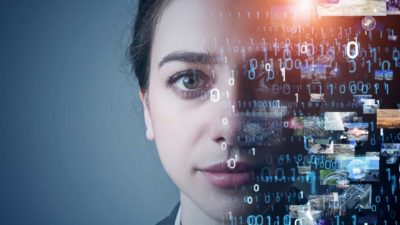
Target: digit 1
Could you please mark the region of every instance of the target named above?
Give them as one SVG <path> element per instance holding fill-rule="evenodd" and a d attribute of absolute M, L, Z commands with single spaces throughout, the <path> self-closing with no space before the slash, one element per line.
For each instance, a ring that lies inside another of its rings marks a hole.
<path fill-rule="evenodd" d="M 324 52 L 324 48 L 323 44 L 320 44 L 321 56 L 323 56 Z"/>
<path fill-rule="evenodd" d="M 389 93 L 389 85 L 386 83 L 384 83 L 384 87 L 386 91 L 387 96 Z"/>
<path fill-rule="evenodd" d="M 283 79 L 283 82 L 285 82 L 285 67 L 282 67 L 280 68 Z"/>
<path fill-rule="evenodd" d="M 372 131 L 376 130 L 374 128 L 374 122 L 372 120 L 370 123 L 371 127 L 371 131 Z"/>
<path fill-rule="evenodd" d="M 377 94 L 379 87 L 379 83 L 376 83 L 374 84 L 375 94 Z"/>
<path fill-rule="evenodd" d="M 336 225 L 339 225 L 340 223 L 340 219 L 338 215 L 335 216 L 336 220 Z"/>
<path fill-rule="evenodd" d="M 386 171 L 388 175 L 388 181 L 390 181 L 391 173 L 390 168 L 387 168 Z"/>
<path fill-rule="evenodd" d="M 367 60 L 366 63 L 368 66 L 368 73 L 371 73 L 371 60 Z"/>
<path fill-rule="evenodd" d="M 330 90 L 331 95 L 333 95 L 333 84 L 329 84 L 328 87 Z"/>

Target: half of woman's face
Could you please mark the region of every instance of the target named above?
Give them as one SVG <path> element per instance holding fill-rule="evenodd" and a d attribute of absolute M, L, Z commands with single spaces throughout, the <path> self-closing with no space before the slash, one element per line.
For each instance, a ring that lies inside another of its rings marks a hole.
<path fill-rule="evenodd" d="M 203 214 L 217 220 L 230 214 L 238 215 L 253 211 L 258 207 L 267 207 L 261 203 L 245 204 L 244 199 L 259 192 L 283 191 L 288 183 L 281 186 L 274 184 L 262 184 L 259 177 L 261 170 L 273 170 L 277 152 L 282 150 L 282 138 L 278 127 L 282 120 L 279 111 L 284 109 L 273 107 L 255 108 L 255 101 L 274 106 L 288 100 L 279 98 L 280 94 L 262 85 L 265 80 L 253 75 L 250 68 L 264 59 L 262 43 L 268 39 L 268 34 L 265 30 L 265 20 L 257 18 L 256 12 L 267 12 L 266 6 L 262 5 L 262 1 L 256 1 L 250 5 L 248 1 L 182 0 L 174 0 L 164 11 L 156 28 L 152 47 L 149 86 L 146 96 L 145 111 L 148 138 L 155 140 L 163 166 L 182 192 L 182 204 L 189 204 L 202 210 Z M 248 18 L 248 11 L 253 14 Z"/>

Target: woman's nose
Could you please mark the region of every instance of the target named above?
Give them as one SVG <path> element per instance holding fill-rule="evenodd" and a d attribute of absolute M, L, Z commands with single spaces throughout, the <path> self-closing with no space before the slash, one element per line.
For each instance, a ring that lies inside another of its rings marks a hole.
<path fill-rule="evenodd" d="M 279 106 L 279 100 L 274 99 L 274 97 L 270 95 L 265 96 L 260 94 L 257 85 L 257 81 L 247 79 L 245 76 L 237 76 L 233 83 L 228 80 L 220 88 L 220 101 L 214 103 L 214 112 L 211 113 L 215 115 L 213 121 L 212 130 L 213 140 L 219 143 L 223 146 L 236 146 L 242 148 L 250 148 L 256 146 L 261 146 L 268 145 L 273 146 L 279 144 L 281 137 L 282 129 L 281 131 L 282 115 L 285 113 L 279 111 L 285 109 Z M 265 105 L 269 107 L 258 107 L 260 100 Z"/>
<path fill-rule="evenodd" d="M 225 85 L 219 87 L 219 99 L 217 102 L 213 102 L 213 111 L 209 113 L 213 118 L 212 130 L 211 128 L 213 140 L 223 145 L 234 146 L 252 144 L 251 137 L 251 132 L 254 132 L 254 129 L 257 129 L 255 112 L 252 106 L 255 95 L 254 89 L 251 83 L 236 78 L 235 81 L 227 81 Z"/>

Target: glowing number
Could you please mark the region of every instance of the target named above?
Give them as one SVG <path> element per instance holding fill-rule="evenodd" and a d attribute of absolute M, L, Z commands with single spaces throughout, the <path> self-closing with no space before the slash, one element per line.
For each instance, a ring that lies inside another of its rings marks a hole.
<path fill-rule="evenodd" d="M 350 81 L 349 84 L 349 89 L 350 91 L 353 95 L 356 94 L 357 90 L 357 85 L 356 87 L 355 81 Z"/>
<path fill-rule="evenodd" d="M 271 64 L 270 63 L 266 63 L 265 66 L 265 70 L 267 71 L 271 71 Z"/>
<path fill-rule="evenodd" d="M 248 76 L 249 80 L 253 80 L 257 77 L 256 76 L 255 70 L 252 69 L 248 71 Z"/>
<path fill-rule="evenodd" d="M 268 70 L 267 80 L 269 81 L 270 80 L 274 80 L 275 75 L 274 70 L 270 70 L 269 72 Z"/>
<path fill-rule="evenodd" d="M 376 83 L 374 84 L 375 94 L 377 94 L 379 87 L 379 83 Z"/>
<path fill-rule="evenodd" d="M 222 120 L 222 124 L 226 126 L 227 124 L 228 126 L 228 118 L 224 117 Z"/>
<path fill-rule="evenodd" d="M 393 52 L 392 53 L 392 57 L 394 61 L 398 61 L 399 59 L 399 50 L 398 52 L 397 48 L 394 48 Z"/>
<path fill-rule="evenodd" d="M 294 221 L 294 225 L 303 225 L 303 223 L 302 219 L 297 219 Z"/>
<path fill-rule="evenodd" d="M 222 142 L 221 144 L 221 148 L 222 150 L 226 150 L 227 148 L 227 143 L 226 142 Z"/>
<path fill-rule="evenodd" d="M 306 54 L 308 56 L 313 56 L 315 52 L 314 45 L 312 44 L 307 44 L 307 42 L 305 42 L 301 45 L 300 50 L 300 51 L 302 54 Z M 310 49 L 312 50 L 310 53 Z"/>
<path fill-rule="evenodd" d="M 250 68 L 251 70 L 255 70 L 257 67 L 257 60 L 255 59 L 251 59 L 250 62 Z"/>
<path fill-rule="evenodd" d="M 289 58 L 285 60 L 285 68 L 288 70 L 292 70 L 293 68 L 293 63 L 294 65 L 293 60 L 294 59 Z"/>
<path fill-rule="evenodd" d="M 364 84 L 362 81 L 358 81 L 357 84 L 357 90 L 362 91 Z"/>
<path fill-rule="evenodd" d="M 284 128 L 288 128 L 289 124 L 288 120 L 287 122 L 286 120 L 283 124 Z"/>
<path fill-rule="evenodd" d="M 353 223 L 353 225 L 356 225 L 357 224 L 356 220 L 357 222 L 357 216 L 356 215 L 352 215 Z"/>
<path fill-rule="evenodd" d="M 286 78 L 285 69 L 285 67 L 282 67 L 281 69 L 281 73 L 283 78 L 283 82 L 285 82 Z"/>
<path fill-rule="evenodd" d="M 361 90 L 363 94 L 367 94 L 369 92 L 370 86 L 371 85 L 367 86 L 369 85 L 364 85 L 363 83 Z"/>
<path fill-rule="evenodd" d="M 228 83 L 230 86 L 234 86 L 234 78 L 232 77 L 228 79 Z"/>
<path fill-rule="evenodd" d="M 387 180 L 390 181 L 391 172 L 390 168 L 387 168 L 386 171 L 388 175 Z"/>
<path fill-rule="evenodd" d="M 306 55 L 309 56 L 313 56 L 315 52 L 315 49 L 313 44 L 308 44 L 306 50 L 307 48 Z M 311 45 L 312 49 L 311 47 L 312 51 L 312 52 L 311 54 L 309 50 L 311 49 L 309 48 Z"/>
<path fill-rule="evenodd" d="M 227 163 L 227 167 L 231 169 L 234 169 L 236 166 L 236 160 L 232 158 L 228 160 Z"/>
<path fill-rule="evenodd" d="M 340 85 L 340 86 L 339 90 L 341 94 L 344 94 L 346 90 L 346 86 L 344 85 Z"/>
<path fill-rule="evenodd" d="M 250 196 L 248 196 L 246 200 L 246 201 L 248 204 L 252 204 L 253 200 L 254 199 Z"/>
<path fill-rule="evenodd" d="M 262 215 L 258 215 L 254 216 L 255 215 L 251 215 L 247 217 L 247 221 L 246 221 L 248 225 L 260 225 L 264 224 L 264 220 Z"/>
<path fill-rule="evenodd" d="M 289 84 L 285 84 L 283 87 L 283 92 L 285 95 L 289 95 L 290 93 L 290 85 Z"/>
<path fill-rule="evenodd" d="M 384 83 L 384 88 L 386 92 L 387 96 L 389 93 L 389 85 L 386 83 Z"/>
<path fill-rule="evenodd" d="M 391 66 L 390 62 L 387 60 L 385 60 L 382 62 L 381 69 L 385 71 L 386 70 L 390 70 L 390 66 Z"/>
<path fill-rule="evenodd" d="M 285 215 L 283 218 L 283 225 L 291 225 L 291 216 L 289 215 Z"/>
<path fill-rule="evenodd" d="M 357 68 L 357 65 L 355 61 L 354 60 L 350 60 L 349 62 L 351 65 L 349 68 L 349 72 L 351 73 L 355 73 Z"/>
<path fill-rule="evenodd" d="M 392 53 L 392 57 L 395 63 L 395 66 L 398 67 L 399 54 L 399 50 L 398 52 L 397 48 L 394 48 Z"/>
<path fill-rule="evenodd" d="M 255 184 L 253 188 L 254 192 L 258 192 L 259 190 L 259 185 L 257 184 Z"/>
<path fill-rule="evenodd" d="M 210 91 L 211 92 L 210 96 L 210 100 L 213 102 L 218 102 L 220 98 L 220 91 L 217 89 L 215 88 Z"/>
<path fill-rule="evenodd" d="M 312 137 L 310 137 L 304 136 L 304 147 L 306 151 L 309 151 L 311 147 L 308 147 L 308 139 L 312 139 Z"/>
<path fill-rule="evenodd" d="M 346 48 L 346 53 L 348 57 L 348 58 L 353 59 L 354 59 L 358 56 L 359 52 L 357 40 L 357 37 L 355 40 L 357 41 L 351 41 L 347 43 Z M 351 53 L 351 46 L 354 46 L 354 54 Z"/>
<path fill-rule="evenodd" d="M 295 61 L 295 69 L 301 69 L 301 64 L 302 66 L 301 60 L 297 59 Z"/>

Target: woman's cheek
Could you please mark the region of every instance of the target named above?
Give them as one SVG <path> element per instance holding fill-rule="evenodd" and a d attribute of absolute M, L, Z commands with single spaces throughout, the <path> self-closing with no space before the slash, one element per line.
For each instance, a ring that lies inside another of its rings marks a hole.
<path fill-rule="evenodd" d="M 187 154 L 189 154 L 187 140 L 187 129 L 184 129 L 185 126 L 183 125 L 182 121 L 174 120 L 170 119 L 164 119 L 155 124 L 156 128 L 156 137 L 155 139 L 161 160 L 168 173 L 176 171 L 179 171 L 184 163 L 185 158 L 187 158 Z M 174 176 L 171 173 L 170 176 Z"/>

